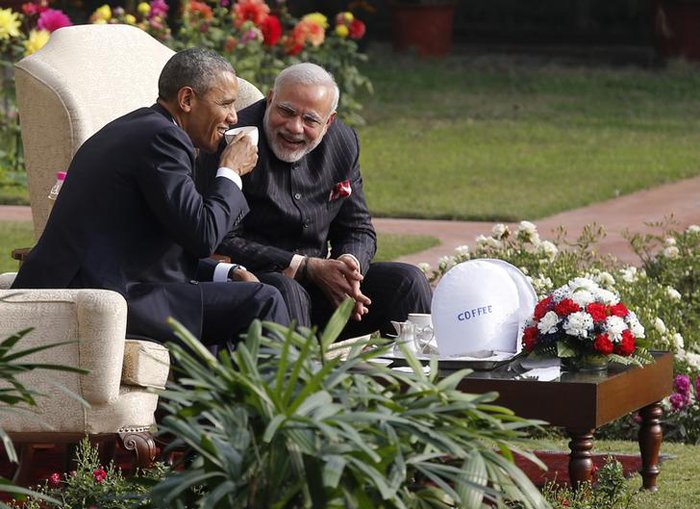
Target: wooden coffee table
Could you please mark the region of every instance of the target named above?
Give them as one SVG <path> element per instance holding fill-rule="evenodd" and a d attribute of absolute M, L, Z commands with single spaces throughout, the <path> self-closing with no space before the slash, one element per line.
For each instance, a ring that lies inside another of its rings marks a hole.
<path fill-rule="evenodd" d="M 659 473 L 658 460 L 662 436 L 660 421 L 662 413 L 660 401 L 673 392 L 673 355 L 668 352 L 653 352 L 656 362 L 640 368 L 612 364 L 605 375 L 577 373 L 563 373 L 559 379 L 547 382 L 523 379 L 517 379 L 518 374 L 501 368 L 491 372 L 474 372 L 463 379 L 458 388 L 466 392 L 477 393 L 496 391 L 500 394 L 496 403 L 513 410 L 518 416 L 546 421 L 552 425 L 565 427 L 570 438 L 569 476 L 573 487 L 591 479 L 593 464 L 590 452 L 593 446 L 593 434 L 596 428 L 638 409 L 642 420 L 638 436 L 642 461 L 643 487 L 652 491 L 657 491 L 656 479 Z"/>

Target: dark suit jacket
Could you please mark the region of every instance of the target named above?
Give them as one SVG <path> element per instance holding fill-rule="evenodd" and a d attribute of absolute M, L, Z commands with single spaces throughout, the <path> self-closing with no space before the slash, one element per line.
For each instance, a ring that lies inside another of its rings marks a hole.
<path fill-rule="evenodd" d="M 371 221 L 362 187 L 362 179 L 359 168 L 359 143 L 355 132 L 339 120 L 334 121 L 320 144 L 297 163 L 286 163 L 276 158 L 269 146 L 263 130 L 263 117 L 266 105 L 264 99 L 239 112 L 238 126 L 256 125 L 260 133 L 258 162 L 254 170 L 243 177 L 243 191 L 251 211 L 224 240 L 217 251 L 231 257 L 231 261 L 242 264 L 254 272 L 279 271 L 286 269 L 295 253 L 324 258 L 330 253 L 330 257 L 337 257 L 345 253 L 353 254 L 360 262 L 362 271 L 366 271 L 376 251 L 376 234 Z M 223 144 L 216 155 L 203 154 L 198 158 L 195 178 L 199 189 L 205 189 L 212 179 L 211 172 L 216 168 Z M 331 193 L 336 184 L 349 179 L 352 189 L 351 195 L 330 200 Z"/>
<path fill-rule="evenodd" d="M 126 298 L 128 305 L 128 330 L 130 334 L 150 337 L 159 340 L 171 339 L 172 333 L 164 322 L 168 316 L 175 316 L 197 336 L 201 330 L 202 298 L 200 289 L 189 281 L 212 274 L 214 262 L 199 263 L 199 259 L 211 255 L 238 218 L 247 212 L 247 205 L 239 188 L 227 178 L 212 178 L 204 195 L 197 192 L 193 179 L 195 150 L 188 136 L 162 107 L 155 105 L 150 108 L 142 108 L 111 122 L 84 143 L 73 158 L 66 179 L 41 237 L 28 256 L 13 284 L 13 288 L 99 288 L 115 290 Z"/>

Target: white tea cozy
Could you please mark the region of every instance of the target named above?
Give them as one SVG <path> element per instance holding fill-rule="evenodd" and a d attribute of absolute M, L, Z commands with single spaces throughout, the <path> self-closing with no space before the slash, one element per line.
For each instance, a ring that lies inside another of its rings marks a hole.
<path fill-rule="evenodd" d="M 454 267 L 443 276 L 434 292 L 431 308 L 435 335 L 441 357 L 462 355 L 482 350 L 489 350 L 514 353 L 518 351 L 525 321 L 531 316 L 537 301 L 537 296 L 526 276 L 514 266 L 501 260 L 489 259 L 477 259 L 464 262 Z"/>

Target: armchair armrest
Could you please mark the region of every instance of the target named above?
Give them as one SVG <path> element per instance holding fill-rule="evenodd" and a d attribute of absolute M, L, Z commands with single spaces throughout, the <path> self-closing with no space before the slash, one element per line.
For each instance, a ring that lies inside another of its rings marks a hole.
<path fill-rule="evenodd" d="M 0 290 L 0 297 L 8 297 L 0 302 L 0 337 L 4 337 L 29 327 L 36 328 L 23 341 L 23 348 L 49 343 L 80 339 L 79 343 L 65 345 L 36 354 L 35 361 L 76 366 L 91 371 L 86 376 L 73 373 L 61 373 L 56 375 L 66 387 L 77 392 L 91 404 L 103 404 L 118 398 L 124 353 L 127 307 L 122 295 L 109 290 L 83 290 L 47 289 L 43 290 Z M 38 388 L 45 374 L 29 372 L 26 381 Z"/>

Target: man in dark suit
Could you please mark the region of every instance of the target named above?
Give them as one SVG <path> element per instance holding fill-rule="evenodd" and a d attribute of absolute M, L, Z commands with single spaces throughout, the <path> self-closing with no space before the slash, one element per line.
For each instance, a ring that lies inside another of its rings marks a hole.
<path fill-rule="evenodd" d="M 249 210 L 241 189 L 241 177 L 251 171 L 257 160 L 257 148 L 240 135 L 220 153 L 208 186 L 200 195 L 192 179 L 196 150 L 215 152 L 226 128 L 237 120 L 234 104 L 239 88 L 233 68 L 225 59 L 207 50 L 191 49 L 175 54 L 166 64 L 159 78 L 159 96 L 154 107 L 138 109 L 106 125 L 82 145 L 72 160 L 66 179 L 41 237 L 21 268 L 13 288 L 98 288 L 115 290 L 124 296 L 128 305 L 127 334 L 162 341 L 175 339 L 165 320 L 173 315 L 206 344 L 222 346 L 235 341 L 239 332 L 256 318 L 287 324 L 290 319 L 278 290 L 260 283 L 230 283 L 232 265 L 199 259 L 210 256 L 226 234 Z"/>
<path fill-rule="evenodd" d="M 289 67 L 279 74 L 269 97 L 241 111 L 237 126 L 254 125 L 260 130 L 259 158 L 255 171 L 244 177 L 244 192 L 251 211 L 224 240 L 217 251 L 244 265 L 262 281 L 273 285 L 281 291 L 292 317 L 304 326 L 317 325 L 322 327 L 339 303 L 348 295 L 355 301 L 352 319 L 342 334 L 344 338 L 380 330 L 385 334 L 394 332 L 389 320 L 405 320 L 410 312 L 430 313 L 431 291 L 424 275 L 415 266 L 399 263 L 371 263 L 376 250 L 376 237 L 364 196 L 359 166 L 359 141 L 353 130 L 334 117 L 340 94 L 332 76 L 318 65 L 305 63 Z M 210 186 L 212 168 L 216 167 L 216 155 L 202 155 L 198 160 L 195 179 L 200 189 Z"/>

